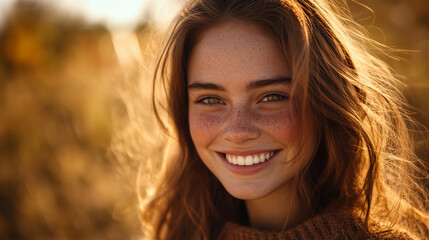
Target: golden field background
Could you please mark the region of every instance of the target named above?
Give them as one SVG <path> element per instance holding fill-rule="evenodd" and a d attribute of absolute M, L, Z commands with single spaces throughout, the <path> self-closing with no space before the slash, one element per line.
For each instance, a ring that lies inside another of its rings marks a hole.
<path fill-rule="evenodd" d="M 111 32 L 103 24 L 90 24 L 82 18 L 65 14 L 54 7 L 35 1 L 17 1 L 0 32 L 0 239 L 142 239 L 138 216 L 137 185 L 151 182 L 153 173 L 142 170 L 156 168 L 164 144 L 163 135 L 156 126 L 150 103 L 151 74 L 163 37 L 162 31 L 145 16 L 133 32 Z M 366 27 L 375 39 L 394 48 L 409 50 L 393 53 L 395 59 L 382 56 L 400 74 L 407 85 L 405 92 L 417 120 L 429 128 L 429 5 L 423 0 L 366 0 L 362 2 L 374 11 L 352 2 L 350 6 L 355 19 Z M 419 138 L 418 154 L 428 163 L 429 146 L 427 135 Z"/>

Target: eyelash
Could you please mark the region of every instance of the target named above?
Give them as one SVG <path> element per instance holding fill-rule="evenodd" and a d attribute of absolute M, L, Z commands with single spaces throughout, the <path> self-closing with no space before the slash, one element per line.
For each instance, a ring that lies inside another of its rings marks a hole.
<path fill-rule="evenodd" d="M 266 95 L 258 102 L 261 102 L 274 103 L 278 102 L 283 101 L 288 99 L 288 96 L 283 94 L 275 93 L 271 93 Z M 278 98 L 276 99 L 268 100 L 268 98 Z"/>
<path fill-rule="evenodd" d="M 272 93 L 265 95 L 259 102 L 275 103 L 278 102 L 283 101 L 288 99 L 288 96 L 287 96 L 283 94 L 273 93 Z M 224 104 L 226 103 L 219 98 L 214 96 L 206 96 L 198 99 L 195 103 L 200 103 L 206 105 L 213 105 L 220 104 Z M 269 100 L 269 98 L 276 98 L 278 99 L 273 99 Z M 212 102 L 215 101 L 217 102 Z"/>
<path fill-rule="evenodd" d="M 208 96 L 200 98 L 196 101 L 196 103 L 200 103 L 206 105 L 212 105 L 221 104 L 225 104 L 222 100 L 217 97 L 211 96 Z M 215 100 L 218 102 L 214 103 L 210 103 L 209 101 L 211 100 Z"/>

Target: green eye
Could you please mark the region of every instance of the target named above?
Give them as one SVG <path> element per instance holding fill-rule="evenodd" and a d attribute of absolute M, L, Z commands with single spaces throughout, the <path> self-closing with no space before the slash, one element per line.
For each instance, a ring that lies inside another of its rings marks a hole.
<path fill-rule="evenodd" d="M 270 94 L 268 95 L 264 97 L 263 97 L 261 101 L 264 102 L 271 102 L 280 101 L 286 98 L 285 96 L 277 94 Z"/>

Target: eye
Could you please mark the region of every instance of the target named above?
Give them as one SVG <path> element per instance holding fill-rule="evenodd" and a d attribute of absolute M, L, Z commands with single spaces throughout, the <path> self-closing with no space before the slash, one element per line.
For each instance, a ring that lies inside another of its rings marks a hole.
<path fill-rule="evenodd" d="M 265 96 L 259 101 L 264 102 L 275 102 L 284 100 L 288 97 L 287 96 L 279 94 L 270 94 Z"/>
<path fill-rule="evenodd" d="M 200 103 L 208 105 L 223 104 L 225 104 L 222 100 L 216 97 L 212 97 L 210 96 L 208 97 L 204 97 L 197 100 L 196 103 Z"/>

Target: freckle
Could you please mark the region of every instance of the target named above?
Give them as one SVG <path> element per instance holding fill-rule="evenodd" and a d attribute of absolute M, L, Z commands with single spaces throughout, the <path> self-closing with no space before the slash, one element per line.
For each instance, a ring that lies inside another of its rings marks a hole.
<path fill-rule="evenodd" d="M 195 120 L 196 120 L 194 123 L 195 125 L 196 123 L 201 130 L 202 135 L 203 134 L 207 133 L 208 134 L 215 129 L 219 127 L 222 123 L 222 118 L 214 116 L 209 116 L 205 114 L 199 114 Z"/>

